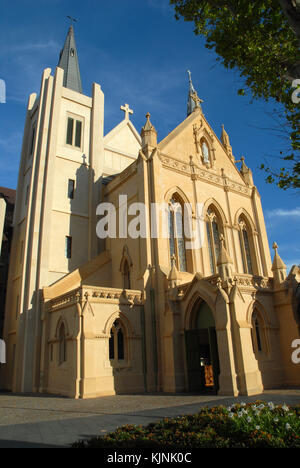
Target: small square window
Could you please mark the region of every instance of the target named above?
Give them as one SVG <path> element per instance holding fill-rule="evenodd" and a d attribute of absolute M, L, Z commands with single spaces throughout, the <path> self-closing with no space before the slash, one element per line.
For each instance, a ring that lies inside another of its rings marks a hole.
<path fill-rule="evenodd" d="M 29 195 L 29 186 L 27 186 L 26 190 L 25 203 L 25 207 L 28 203 Z"/>
<path fill-rule="evenodd" d="M 33 126 L 31 134 L 30 146 L 29 151 L 29 155 L 30 157 L 33 153 L 34 149 L 35 139 L 36 128 L 37 127 Z"/>
<path fill-rule="evenodd" d="M 67 259 L 70 259 L 72 255 L 72 237 L 68 236 L 66 236 L 65 241 L 65 255 Z"/>
<path fill-rule="evenodd" d="M 81 140 L 82 126 L 82 122 L 77 120 L 76 123 L 75 143 L 75 146 L 79 148 L 81 147 Z"/>
<path fill-rule="evenodd" d="M 73 135 L 74 119 L 70 118 L 68 118 L 67 130 L 67 134 L 66 143 L 70 145 L 72 145 L 73 141 Z"/>
<path fill-rule="evenodd" d="M 68 117 L 67 124 L 66 144 L 73 146 L 77 148 L 81 148 L 82 142 L 82 121 L 80 120 L 75 119 L 71 117 Z"/>
<path fill-rule="evenodd" d="M 16 320 L 19 314 L 19 295 L 17 295 L 16 306 Z"/>
<path fill-rule="evenodd" d="M 68 182 L 68 198 L 70 199 L 74 199 L 75 187 L 75 181 L 71 179 L 69 179 Z"/>

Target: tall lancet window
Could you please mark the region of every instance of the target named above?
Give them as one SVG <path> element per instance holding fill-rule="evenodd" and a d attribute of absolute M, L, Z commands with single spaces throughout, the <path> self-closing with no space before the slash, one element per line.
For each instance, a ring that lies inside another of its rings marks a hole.
<path fill-rule="evenodd" d="M 67 347 L 66 338 L 65 327 L 63 323 L 62 323 L 59 329 L 59 365 L 63 364 L 67 359 Z"/>
<path fill-rule="evenodd" d="M 255 354 L 262 352 L 263 352 L 267 353 L 268 351 L 267 339 L 266 328 L 264 325 L 264 321 L 260 313 L 255 309 L 252 316 L 252 322 L 251 320 L 252 329 L 251 334 L 252 338 L 253 350 Z"/>
<path fill-rule="evenodd" d="M 240 234 L 240 243 L 241 253 L 243 264 L 244 273 L 253 275 L 252 251 L 251 241 L 249 235 L 249 231 L 250 231 L 245 220 L 241 217 L 240 217 L 238 222 L 240 231 L 239 236 Z"/>
<path fill-rule="evenodd" d="M 185 244 L 184 229 L 184 210 L 183 203 L 174 195 L 171 199 L 169 203 L 169 210 L 168 214 L 169 218 L 169 245 L 170 259 L 175 255 L 177 269 L 181 271 L 187 271 L 187 265 Z"/>
<path fill-rule="evenodd" d="M 223 234 L 221 225 L 217 215 L 213 209 L 209 208 L 207 211 L 206 224 L 207 237 L 208 245 L 208 249 L 210 264 L 211 273 L 214 274 L 217 272 L 217 261 L 219 256 L 220 248 L 220 234 Z"/>
<path fill-rule="evenodd" d="M 116 320 L 113 325 L 112 327 L 110 336 L 109 341 L 109 358 L 110 360 L 121 361 L 125 359 L 125 344 L 124 333 L 120 320 Z"/>

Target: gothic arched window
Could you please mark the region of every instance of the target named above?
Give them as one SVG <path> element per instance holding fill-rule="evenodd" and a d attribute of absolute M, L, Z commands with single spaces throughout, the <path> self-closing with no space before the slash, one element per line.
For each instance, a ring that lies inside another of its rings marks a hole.
<path fill-rule="evenodd" d="M 59 332 L 59 365 L 63 364 L 67 359 L 67 347 L 66 338 L 65 327 L 63 323 L 60 325 Z"/>
<path fill-rule="evenodd" d="M 183 205 L 179 199 L 174 195 L 171 199 L 169 203 L 169 210 L 168 214 L 169 218 L 169 246 L 170 258 L 175 257 L 176 261 L 176 266 L 178 270 L 183 271 L 187 271 L 187 265 L 185 244 L 184 229 L 184 210 Z"/>
<path fill-rule="evenodd" d="M 251 334 L 252 338 L 253 350 L 255 354 L 259 353 L 260 352 L 266 351 L 265 330 L 263 323 L 263 321 L 261 315 L 256 311 L 258 310 L 254 310 L 252 317 L 252 332 Z"/>
<path fill-rule="evenodd" d="M 123 329 L 120 320 L 116 320 L 113 325 L 111 329 L 111 332 L 109 340 L 109 359 L 112 360 L 116 361 L 120 361 L 125 359 L 125 338 Z"/>
<path fill-rule="evenodd" d="M 220 250 L 220 235 L 223 234 L 221 224 L 215 211 L 211 208 L 207 209 L 206 223 L 207 239 L 211 273 L 214 274 L 217 272 L 217 261 L 219 256 Z"/>
<path fill-rule="evenodd" d="M 253 264 L 252 260 L 253 256 L 252 250 L 253 251 L 251 243 L 250 235 L 250 230 L 244 218 L 240 217 L 238 222 L 240 231 L 239 235 L 240 237 L 240 243 L 241 253 L 243 264 L 244 273 L 253 275 Z"/>

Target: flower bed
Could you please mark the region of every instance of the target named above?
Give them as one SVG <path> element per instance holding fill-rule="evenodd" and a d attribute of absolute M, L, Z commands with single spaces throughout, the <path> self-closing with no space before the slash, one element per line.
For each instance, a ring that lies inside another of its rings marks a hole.
<path fill-rule="evenodd" d="M 85 441 L 79 441 L 73 444 L 73 448 L 148 448 L 165 449 L 212 448 L 300 448 L 300 406 L 291 407 L 258 401 L 254 403 L 242 403 L 233 405 L 227 408 L 222 406 L 201 409 L 199 413 L 170 419 L 164 419 L 159 422 L 150 424 L 146 427 L 130 425 L 123 426 L 108 434 Z"/>

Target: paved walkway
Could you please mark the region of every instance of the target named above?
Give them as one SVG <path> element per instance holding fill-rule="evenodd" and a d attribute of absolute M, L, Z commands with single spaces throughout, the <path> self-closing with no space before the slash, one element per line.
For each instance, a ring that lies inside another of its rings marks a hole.
<path fill-rule="evenodd" d="M 221 404 L 226 405 L 239 401 L 254 401 L 258 399 L 293 405 L 300 405 L 300 389 L 293 390 L 281 390 L 267 391 L 263 394 L 253 397 L 244 397 L 232 398 L 217 396 L 211 396 L 184 394 L 178 395 L 157 394 L 135 395 L 118 395 L 86 400 L 76 400 L 60 397 L 54 397 L 47 395 L 21 395 L 0 393 L 0 447 L 27 448 L 67 447 L 76 440 L 103 434 L 125 424 L 140 424 L 145 425 L 163 418 L 178 416 L 182 414 L 195 413 L 201 407 Z"/>

